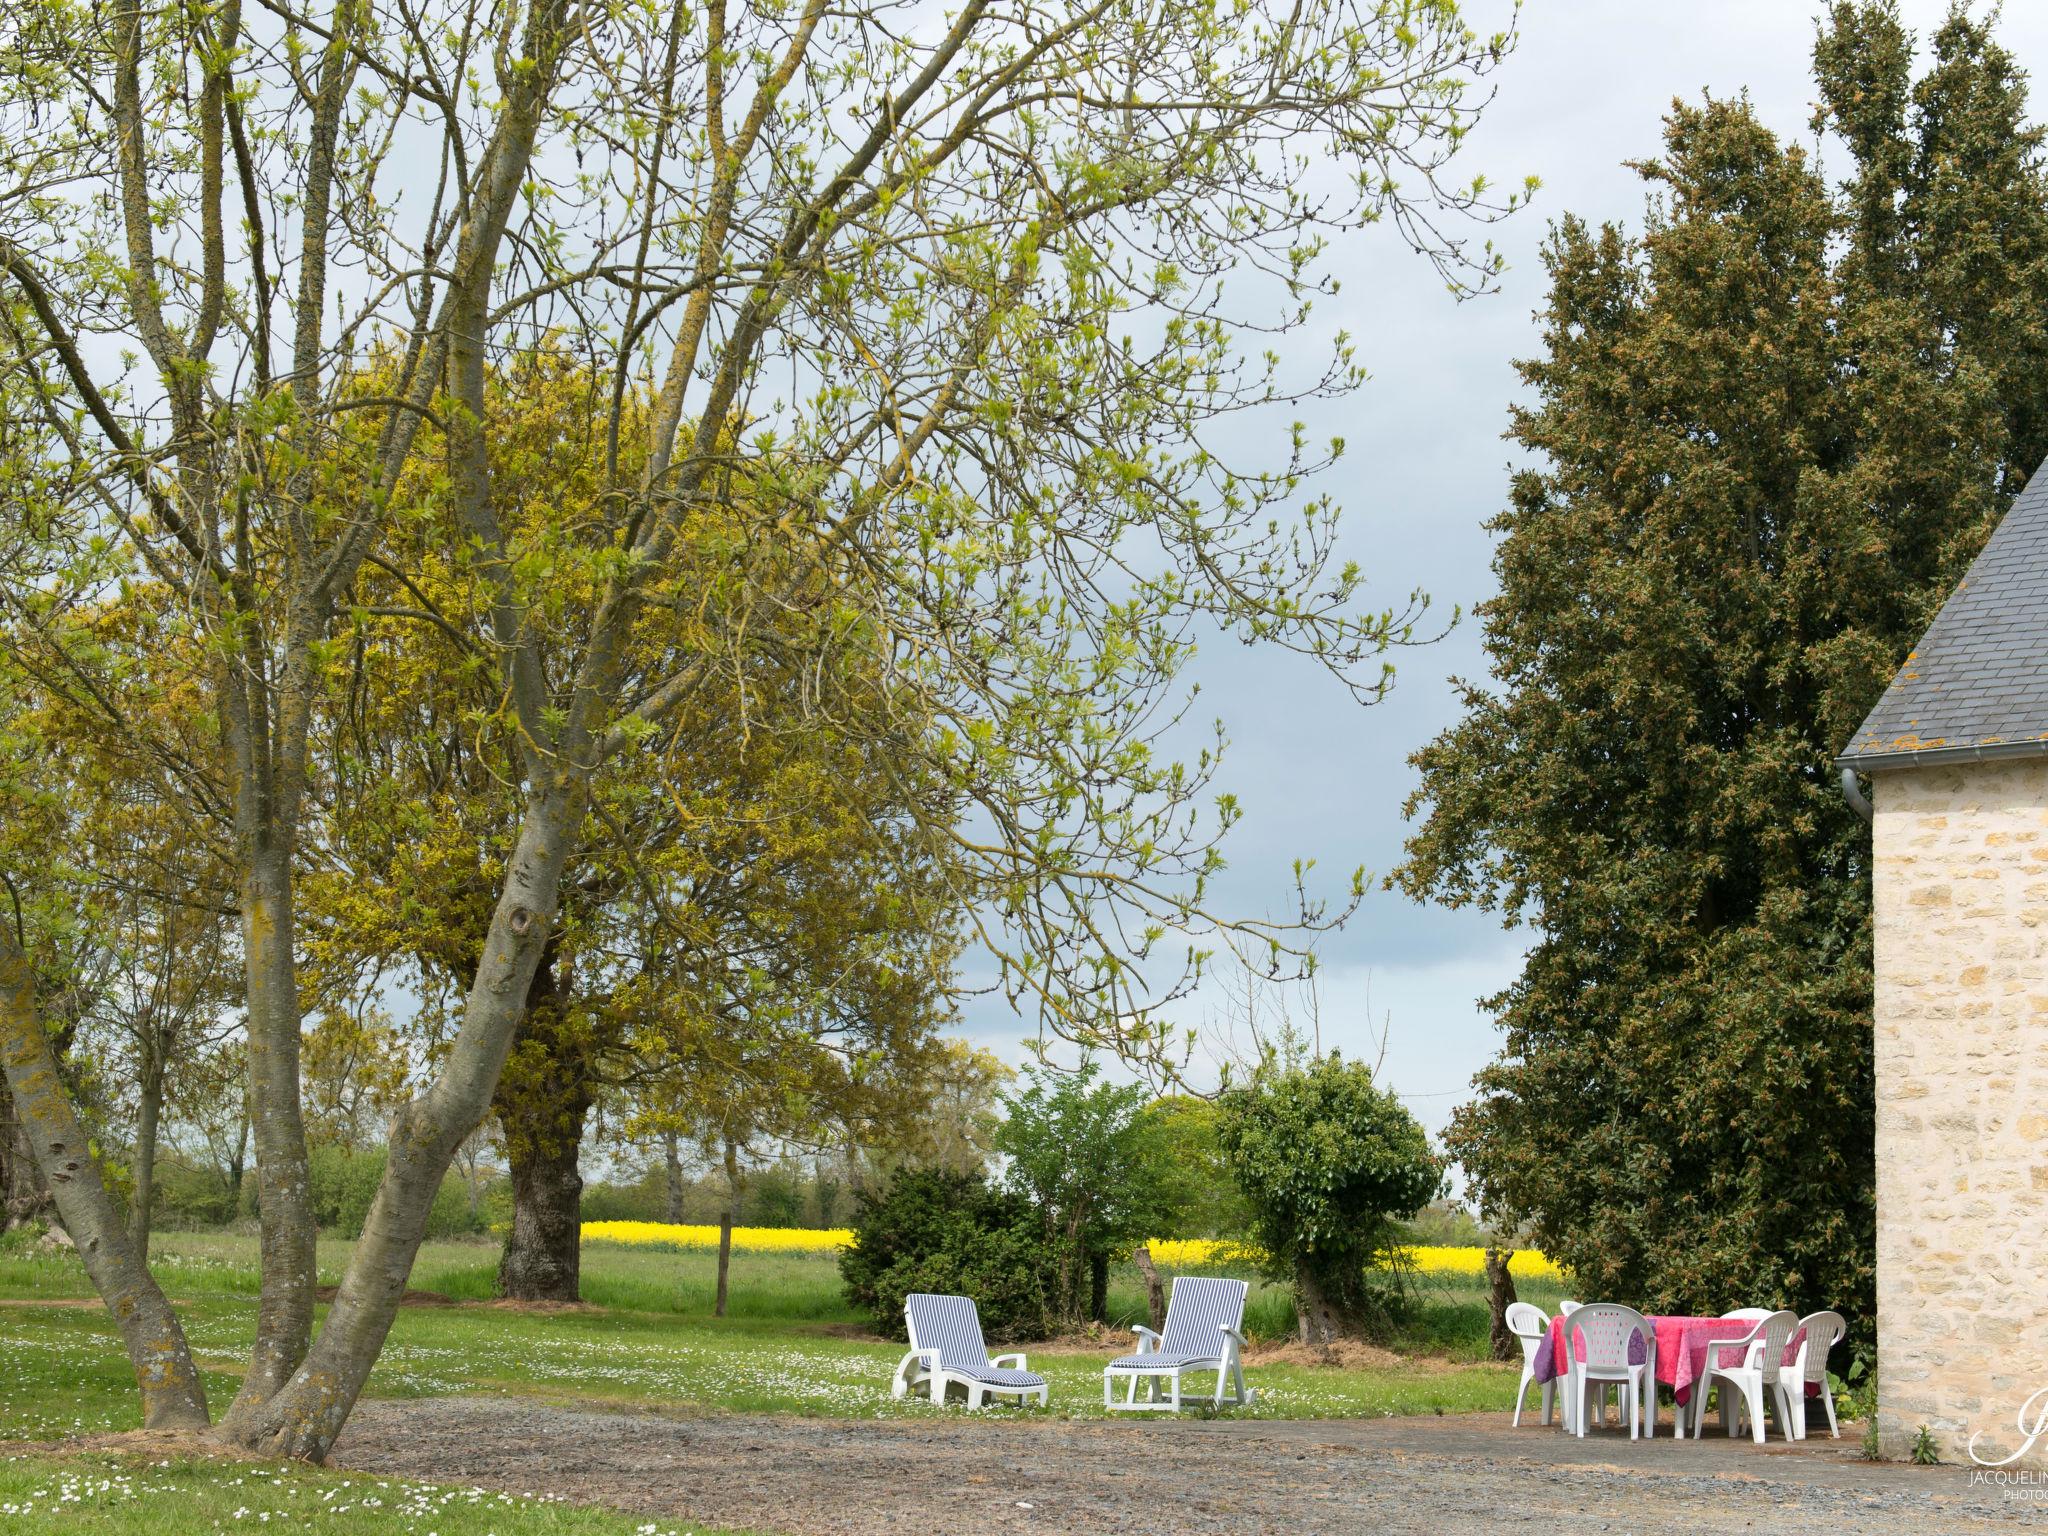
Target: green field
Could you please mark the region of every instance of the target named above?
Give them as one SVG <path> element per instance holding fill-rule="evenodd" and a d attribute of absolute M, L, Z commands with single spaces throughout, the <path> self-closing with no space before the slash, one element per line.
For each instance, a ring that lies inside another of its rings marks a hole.
<path fill-rule="evenodd" d="M 421 1252 L 413 1287 L 469 1304 L 407 1306 L 368 1386 L 371 1396 L 504 1395 L 646 1407 L 672 1413 L 773 1412 L 821 1416 L 927 1415 L 962 1410 L 891 1401 L 887 1386 L 903 1346 L 866 1335 L 841 1295 L 832 1259 L 802 1255 L 735 1254 L 728 1318 L 711 1317 L 712 1255 L 593 1246 L 584 1251 L 585 1308 L 541 1312 L 488 1306 L 497 1252 L 487 1243 L 431 1243 Z M 467 1490 L 374 1485 L 359 1476 L 225 1462 L 56 1457 L 18 1450 L 0 1458 L 0 1525 L 26 1531 L 83 1529 L 76 1515 L 91 1510 L 93 1531 L 207 1528 L 320 1512 L 321 1531 L 413 1530 L 455 1536 L 641 1531 L 621 1515 Z M 36 1253 L 19 1240 L 0 1246 L 0 1441 L 43 1441 L 139 1427 L 136 1396 L 126 1358 L 74 1255 Z M 1285 1337 L 1292 1315 L 1285 1292 L 1260 1285 L 1247 1312 L 1255 1353 L 1247 1375 L 1261 1396 L 1244 1414 L 1271 1417 L 1375 1416 L 1501 1408 L 1510 1400 L 1517 1369 L 1483 1360 L 1487 1309 L 1476 1282 L 1441 1281 L 1422 1292 L 1400 1342 L 1410 1354 L 1347 1368 L 1259 1360 L 1259 1343 Z M 217 1411 L 231 1398 L 252 1331 L 257 1280 L 251 1237 L 169 1233 L 159 1238 L 153 1266 L 184 1321 Z M 1053 1414 L 1101 1417 L 1101 1363 L 1130 1339 L 1115 1332 L 1032 1351 L 1030 1365 L 1050 1378 Z M 1143 1315 L 1136 1274 L 1117 1275 L 1110 1310 L 1119 1321 Z M 337 1240 L 320 1244 L 321 1282 L 337 1280 L 350 1246 Z M 1529 1298 L 1543 1304 L 1556 1298 L 1532 1285 Z"/>
<path fill-rule="evenodd" d="M 513 1394 L 651 1405 L 679 1412 L 740 1411 L 823 1415 L 932 1413 L 930 1405 L 891 1402 L 887 1385 L 902 1346 L 862 1335 L 829 1258 L 741 1253 L 734 1257 L 729 1317 L 711 1317 L 712 1256 L 592 1246 L 584 1255 L 585 1309 L 551 1312 L 516 1311 L 481 1305 L 407 1307 L 370 1382 L 371 1395 Z M 0 1414 L 0 1438 L 39 1439 L 135 1427 L 138 1413 L 126 1360 L 99 1306 L 22 1305 L 90 1298 L 92 1290 L 74 1256 L 36 1254 L 17 1244 L 0 1251 Z M 1406 1334 L 1414 1356 L 1356 1370 L 1254 1360 L 1250 1376 L 1262 1395 L 1250 1412 L 1262 1416 L 1317 1417 L 1466 1411 L 1505 1405 L 1513 1389 L 1514 1369 L 1483 1361 L 1486 1307 L 1478 1284 L 1443 1282 L 1424 1292 Z M 154 1267 L 179 1310 L 217 1402 L 227 1400 L 251 1335 L 256 1284 L 252 1238 L 170 1233 L 160 1238 Z M 1032 1365 L 1051 1380 L 1053 1412 L 1101 1414 L 1100 1364 L 1130 1336 L 1112 1331 L 1094 1349 L 1079 1341 L 1032 1353 Z M 483 1243 L 436 1243 L 423 1249 L 414 1277 L 415 1289 L 478 1303 L 489 1297 L 496 1249 Z M 1286 1296 L 1263 1286 L 1248 1313 L 1254 1345 L 1286 1331 Z M 1112 1317 L 1141 1317 L 1141 1293 L 1132 1274 L 1112 1288 Z M 319 1255 L 323 1283 L 337 1279 L 349 1245 L 323 1241 Z"/>

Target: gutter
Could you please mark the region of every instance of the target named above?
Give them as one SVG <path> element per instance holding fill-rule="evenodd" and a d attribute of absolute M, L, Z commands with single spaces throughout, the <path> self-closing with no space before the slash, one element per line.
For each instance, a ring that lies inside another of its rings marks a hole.
<path fill-rule="evenodd" d="M 1873 809 L 1858 782 L 1858 774 L 1868 775 L 1912 767 L 1940 766 L 1952 762 L 1990 762 L 2048 755 L 2048 736 L 2017 740 L 1998 741 L 1974 745 L 1934 747 L 1902 751 L 1846 755 L 1836 759 L 1844 798 L 1866 823 L 1872 821 Z"/>

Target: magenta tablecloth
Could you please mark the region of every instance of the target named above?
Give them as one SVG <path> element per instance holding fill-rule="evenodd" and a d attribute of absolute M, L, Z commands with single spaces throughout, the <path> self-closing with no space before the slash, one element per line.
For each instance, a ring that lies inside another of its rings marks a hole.
<path fill-rule="evenodd" d="M 1654 1330 L 1657 1344 L 1656 1380 L 1672 1388 L 1676 1403 L 1688 1403 L 1692 1383 L 1705 1373 L 1707 1350 L 1715 1340 L 1740 1340 L 1753 1330 L 1754 1321 L 1739 1319 L 1652 1315 L 1647 1318 Z M 1550 1331 L 1534 1362 L 1535 1379 L 1541 1383 L 1562 1376 L 1565 1317 L 1561 1314 L 1552 1317 Z M 1787 1361 L 1793 1358 L 1804 1332 L 1795 1334 L 1787 1347 Z M 1641 1345 L 1632 1341 L 1631 1363 L 1641 1363 Z"/>

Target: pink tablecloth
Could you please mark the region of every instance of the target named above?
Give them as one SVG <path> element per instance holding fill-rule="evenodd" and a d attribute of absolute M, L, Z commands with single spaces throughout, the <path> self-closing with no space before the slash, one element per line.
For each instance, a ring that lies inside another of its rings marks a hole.
<path fill-rule="evenodd" d="M 1672 1388 L 1675 1402 L 1687 1404 L 1693 1382 L 1705 1373 L 1708 1346 L 1715 1340 L 1736 1340 L 1747 1336 L 1755 1326 L 1752 1320 L 1679 1316 L 1649 1316 L 1657 1344 L 1656 1379 Z M 1562 1314 L 1553 1316 L 1549 1335 L 1535 1360 L 1535 1378 L 1541 1382 L 1562 1375 L 1565 1318 Z M 1803 1334 L 1796 1332 L 1787 1349 L 1788 1362 L 1795 1354 Z M 1631 1351 L 1632 1360 L 1640 1360 L 1635 1347 Z"/>

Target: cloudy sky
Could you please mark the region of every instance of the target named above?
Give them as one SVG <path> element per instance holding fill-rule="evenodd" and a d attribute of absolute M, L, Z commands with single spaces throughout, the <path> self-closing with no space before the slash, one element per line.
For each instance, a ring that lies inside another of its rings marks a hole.
<path fill-rule="evenodd" d="M 1345 290 L 1323 322 L 1351 330 L 1374 377 L 1364 389 L 1310 424 L 1350 444 L 1328 487 L 1345 508 L 1346 552 L 1361 561 L 1386 604 L 1421 585 L 1441 610 L 1470 609 L 1492 592 L 1490 540 L 1482 525 L 1501 505 L 1512 455 L 1501 434 L 1518 388 L 1512 360 L 1533 353 L 1543 277 L 1536 253 L 1550 221 L 1565 212 L 1639 225 L 1645 188 L 1620 162 L 1654 153 L 1671 99 L 1746 92 L 1780 136 L 1811 143 L 1809 57 L 1818 5 L 1789 0 L 1718 0 L 1682 4 L 1621 0 L 1529 0 L 1519 49 L 1498 75 L 1500 93 L 1470 142 L 1464 169 L 1510 185 L 1533 173 L 1544 182 L 1532 208 L 1494 231 L 1510 266 L 1501 292 L 1461 304 L 1451 301 L 1430 269 L 1384 231 L 1351 237 L 1338 254 Z M 1230 897 L 1238 910 L 1285 912 L 1290 860 L 1313 855 L 1334 881 L 1359 864 L 1382 873 L 1398 861 L 1405 828 L 1399 810 L 1415 779 L 1406 757 L 1455 719 L 1450 677 L 1484 675 L 1477 625 L 1468 619 L 1444 642 L 1405 654 L 1392 696 L 1361 709 L 1315 667 L 1230 646 L 1212 647 L 1198 666 L 1205 704 L 1226 720 L 1234 743 L 1225 778 L 1248 812 L 1230 847 Z M 1497 1033 L 1475 1002 L 1514 979 L 1525 940 L 1485 913 L 1421 907 L 1394 893 L 1378 893 L 1320 946 L 1324 970 L 1320 1014 L 1324 1042 L 1375 1057 L 1385 1029 L 1385 1076 L 1434 1133 L 1496 1048 Z M 2039 71 L 2048 59 L 2048 4 L 2009 4 L 2000 33 L 2023 65 Z M 1024 1034 L 1016 1021 L 985 1005 L 969 1015 L 970 1033 L 1014 1062 L 1024 1059 Z M 1925 41 L 1947 9 L 1947 0 L 1905 0 L 1905 19 Z M 1507 6 L 1474 0 L 1469 7 L 1481 32 L 1498 24 Z M 1187 1022 L 1213 1017 L 1220 998 L 1191 1006 Z M 1843 157 L 1823 149 L 1823 165 L 1838 176 Z"/>

